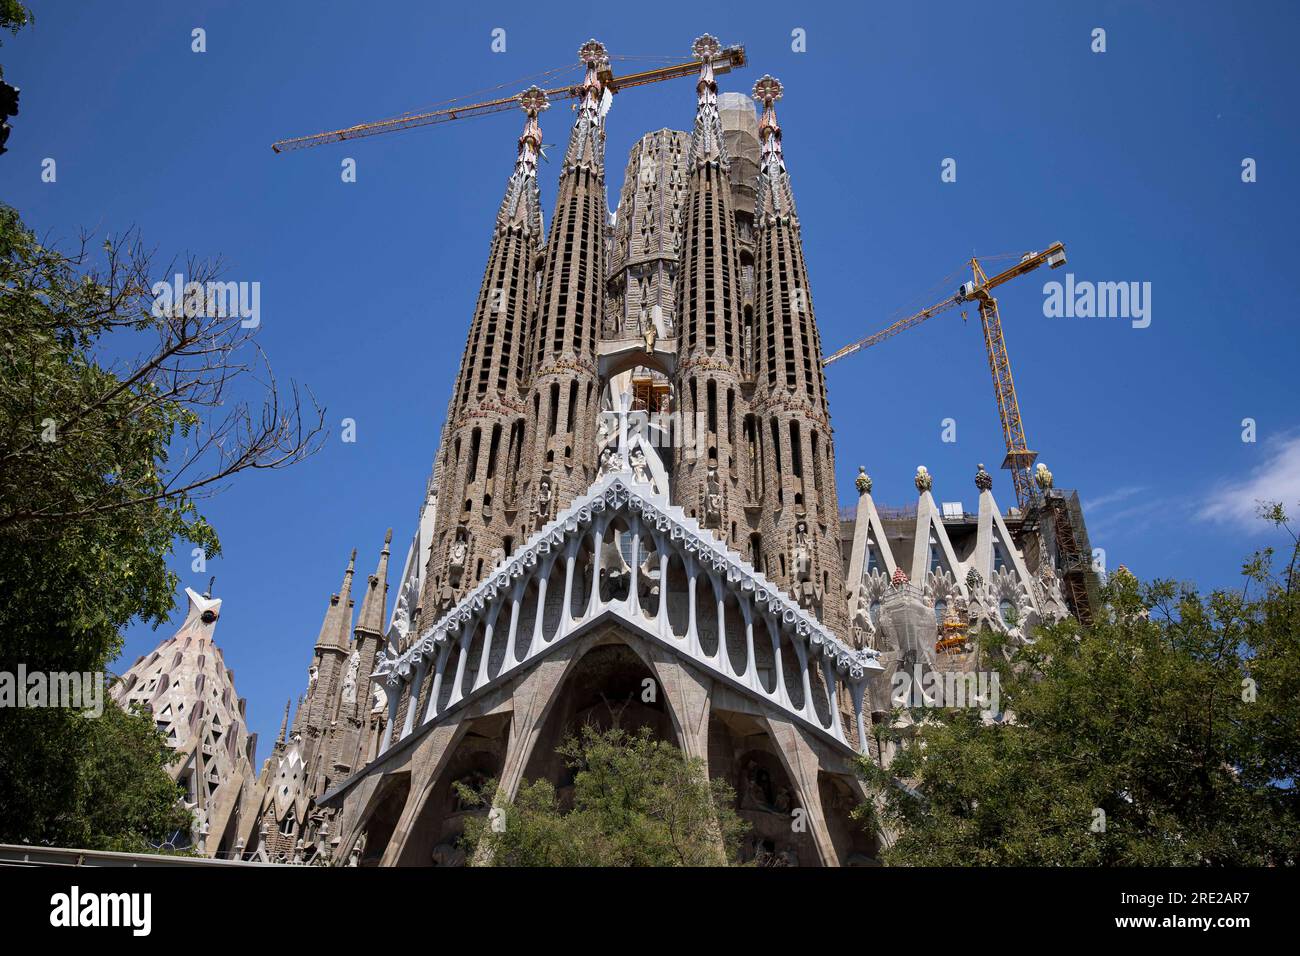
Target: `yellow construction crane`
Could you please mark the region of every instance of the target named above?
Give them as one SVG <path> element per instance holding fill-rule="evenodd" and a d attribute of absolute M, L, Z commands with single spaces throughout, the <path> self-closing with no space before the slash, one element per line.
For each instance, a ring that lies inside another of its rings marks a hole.
<path fill-rule="evenodd" d="M 1006 448 L 1006 456 L 1001 467 L 1011 471 L 1017 502 L 1022 511 L 1028 508 L 1033 493 L 1030 469 L 1038 454 L 1029 449 L 1020 412 L 996 299 L 991 291 L 1009 280 L 1032 271 L 1045 263 L 1054 269 L 1066 263 L 1064 244 L 1056 242 L 1044 250 L 1025 254 L 1013 265 L 989 278 L 978 259 L 973 257 L 968 261 L 974 278 L 961 286 L 954 295 L 932 306 L 895 322 L 884 329 L 842 348 L 822 361 L 827 365 L 874 345 L 949 309 L 973 301 L 978 304 L 986 347 Z"/>
<path fill-rule="evenodd" d="M 415 112 L 335 130 L 281 140 L 272 144 L 273 151 L 278 153 L 406 129 L 443 123 L 458 119 L 483 115 L 518 108 L 519 100 L 516 94 L 424 112 Z M 677 78 L 697 75 L 703 61 L 699 59 L 686 60 L 661 67 L 615 77 L 607 59 L 604 66 L 597 74 L 605 88 L 614 93 L 635 87 Z M 723 48 L 713 60 L 714 74 L 722 74 L 746 65 L 745 47 L 737 44 Z M 546 89 L 545 93 L 551 101 L 581 97 L 581 87 L 572 85 Z M 545 75 L 554 75 L 567 67 L 549 71 Z"/>

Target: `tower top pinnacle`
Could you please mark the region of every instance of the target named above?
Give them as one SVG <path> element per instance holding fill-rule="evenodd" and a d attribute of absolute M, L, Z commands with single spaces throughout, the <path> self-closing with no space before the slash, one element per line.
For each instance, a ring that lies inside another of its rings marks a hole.
<path fill-rule="evenodd" d="M 779 80 L 769 74 L 764 74 L 754 85 L 752 94 L 754 99 L 760 102 L 766 107 L 783 97 L 783 86 Z"/>
<path fill-rule="evenodd" d="M 722 52 L 721 42 L 715 37 L 707 33 L 695 39 L 692 45 L 692 53 L 701 61 L 697 83 L 697 112 L 691 140 L 689 158 L 693 167 L 717 163 L 721 168 L 729 170 L 730 163 L 725 144 L 717 101 L 717 85 L 712 61 Z"/>
<path fill-rule="evenodd" d="M 705 62 L 711 69 L 711 61 L 721 53 L 722 47 L 720 42 L 716 37 L 706 33 L 695 39 L 691 48 L 694 55 Z"/>
<path fill-rule="evenodd" d="M 517 95 L 521 109 L 530 116 L 534 116 L 549 108 L 549 100 L 545 91 L 536 85 L 532 85 Z"/>
<path fill-rule="evenodd" d="M 797 226 L 797 220 L 792 193 L 782 151 L 782 131 L 777 118 L 774 104 L 783 97 L 784 89 L 780 81 L 766 73 L 753 86 L 752 97 L 763 105 L 763 111 L 759 124 L 759 134 L 762 145 L 758 204 L 757 209 L 759 216 L 766 221 L 788 220 Z"/>
<path fill-rule="evenodd" d="M 351 586 L 355 569 L 356 548 L 351 553 L 340 591 L 331 597 L 316 644 L 317 648 L 327 647 L 346 650 L 350 636 L 352 612 Z"/>
<path fill-rule="evenodd" d="M 391 529 L 388 530 L 375 573 L 368 579 L 355 629 L 358 633 L 365 632 L 377 638 L 383 635 L 383 624 L 386 601 L 387 581 L 387 572 L 390 550 Z"/>
<path fill-rule="evenodd" d="M 590 67 L 599 67 L 607 64 L 609 60 L 606 48 L 600 41 L 593 38 L 587 41 L 579 48 L 578 55 L 580 61 Z"/>
<path fill-rule="evenodd" d="M 522 134 L 519 139 L 519 162 L 531 164 L 529 171 L 535 174 L 537 157 L 540 153 L 542 142 L 542 132 L 537 118 L 540 113 L 550 107 L 546 92 L 534 84 L 517 96 L 521 107 L 528 117 Z"/>
<path fill-rule="evenodd" d="M 518 94 L 519 105 L 527 117 L 523 131 L 518 140 L 518 156 L 498 216 L 498 229 L 517 227 L 540 237 L 542 227 L 539 195 L 536 181 L 537 167 L 542 145 L 542 131 L 537 119 L 538 113 L 550 107 L 545 91 L 534 85 Z"/>
<path fill-rule="evenodd" d="M 774 104 L 783 97 L 783 86 L 779 80 L 765 73 L 754 85 L 752 95 L 754 99 L 763 105 L 763 112 L 759 126 L 759 135 L 763 145 L 764 159 L 770 151 L 780 160 L 781 146 L 781 128 L 777 120 Z"/>
<path fill-rule="evenodd" d="M 578 51 L 579 60 L 586 66 L 583 82 L 575 89 L 580 98 L 577 117 L 563 164 L 562 175 L 573 169 L 583 167 L 596 171 L 603 177 L 603 137 L 601 103 L 606 89 L 599 74 L 609 61 L 605 46 L 599 41 L 590 38 Z"/>

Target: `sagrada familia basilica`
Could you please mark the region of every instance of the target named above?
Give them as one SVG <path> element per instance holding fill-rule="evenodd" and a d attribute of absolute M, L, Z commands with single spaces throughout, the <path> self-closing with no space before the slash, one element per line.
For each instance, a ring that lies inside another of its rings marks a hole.
<path fill-rule="evenodd" d="M 856 508 L 841 512 L 822 350 L 777 106 L 783 86 L 765 75 L 747 96 L 718 93 L 712 62 L 722 48 L 707 34 L 692 47 L 700 63 L 693 130 L 648 132 L 633 147 L 614 214 L 606 203 L 604 47 L 593 39 L 580 48 L 585 74 L 546 233 L 537 180 L 546 94 L 535 86 L 518 96 L 525 123 L 491 234 L 487 261 L 433 470 L 389 608 L 390 531 L 367 578 L 356 580 L 354 551 L 313 646 L 305 691 L 260 771 L 212 631 L 221 602 L 190 592 L 191 612 L 180 632 L 128 671 L 117 697 L 147 703 L 184 757 L 177 768 L 197 817 L 196 847 L 210 856 L 348 865 L 452 865 L 465 862 L 458 840 L 469 814 L 454 784 L 496 779 L 504 801 L 526 780 L 551 779 L 563 800 L 573 781 L 555 746 L 579 724 L 647 726 L 732 784 L 749 829 L 743 857 L 775 865 L 861 865 L 875 862 L 883 835 L 863 829 L 852 810 L 873 798 L 854 768 L 861 755 L 887 762 L 875 728 L 892 717 L 891 678 L 901 668 L 972 669 L 981 632 L 1023 641 L 1036 625 L 1082 611 L 1066 586 L 1059 537 L 1082 527 L 1076 498 L 1053 489 L 1051 475 L 1039 465 L 1038 490 L 1057 504 L 1039 519 L 996 505 L 989 473 L 972 462 L 976 509 L 934 500 L 930 473 L 918 467 L 916 507 L 889 511 L 873 504 L 871 478 L 859 469 Z"/>

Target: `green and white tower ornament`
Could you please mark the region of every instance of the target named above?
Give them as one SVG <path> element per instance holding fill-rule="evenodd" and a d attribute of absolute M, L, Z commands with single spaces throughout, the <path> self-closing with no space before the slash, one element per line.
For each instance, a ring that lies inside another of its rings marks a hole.
<path fill-rule="evenodd" d="M 1053 488 L 1053 476 L 1044 463 L 1039 462 L 1036 467 L 1034 478 L 1036 483 L 1040 490 L 1045 491 Z"/>

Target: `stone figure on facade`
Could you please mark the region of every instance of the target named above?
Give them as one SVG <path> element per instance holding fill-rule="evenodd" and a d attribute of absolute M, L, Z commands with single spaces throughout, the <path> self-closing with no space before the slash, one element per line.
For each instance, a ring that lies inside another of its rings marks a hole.
<path fill-rule="evenodd" d="M 771 810 L 774 808 L 774 794 L 770 776 L 767 770 L 751 759 L 744 768 L 745 778 L 744 803 L 755 809 Z"/>
<path fill-rule="evenodd" d="M 535 529 L 539 529 L 551 520 L 554 504 L 554 493 L 550 476 L 543 474 L 539 480 L 536 506 L 534 510 L 535 516 Z"/>
<path fill-rule="evenodd" d="M 360 653 L 354 650 L 350 656 L 343 684 L 342 699 L 344 703 L 355 703 L 358 672 L 360 664 Z"/>
<path fill-rule="evenodd" d="M 854 614 L 851 624 L 851 644 L 856 649 L 873 647 L 872 640 L 875 629 L 870 620 L 870 616 L 866 607 L 858 606 Z"/>
<path fill-rule="evenodd" d="M 392 627 L 396 629 L 400 639 L 404 640 L 411 630 L 411 609 L 413 601 L 418 600 L 418 594 L 413 594 L 412 582 L 405 582 L 399 592 L 393 614 Z"/>
<path fill-rule="evenodd" d="M 630 453 L 629 458 L 634 482 L 641 484 L 652 484 L 653 480 L 645 453 L 642 446 L 638 444 L 633 447 Z"/>
<path fill-rule="evenodd" d="M 448 567 L 448 583 L 450 587 L 455 588 L 459 586 L 468 556 L 468 545 L 465 528 L 462 526 L 457 529 L 456 536 L 449 546 Z"/>
<path fill-rule="evenodd" d="M 707 471 L 706 484 L 704 526 L 710 528 L 719 528 L 722 523 L 722 491 L 716 464 L 710 464 Z"/>
<path fill-rule="evenodd" d="M 820 607 L 822 599 L 822 588 L 813 570 L 808 541 L 808 529 L 806 519 L 800 518 L 796 525 L 791 550 L 791 577 L 797 601 L 805 610 L 813 610 Z"/>
<path fill-rule="evenodd" d="M 610 447 L 605 447 L 600 454 L 597 478 L 602 478 L 610 474 L 625 472 L 627 469 L 624 462 L 623 456 Z"/>

